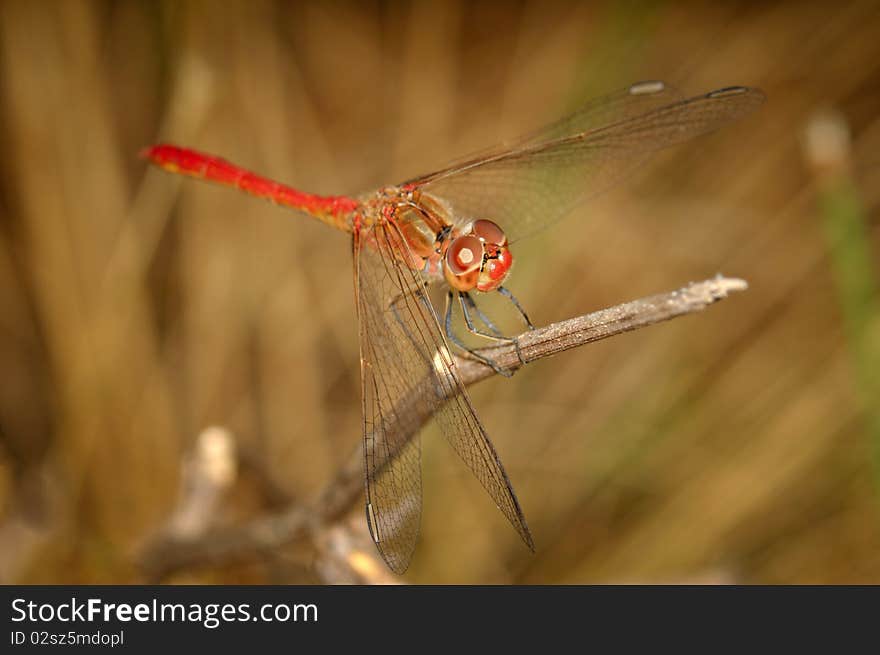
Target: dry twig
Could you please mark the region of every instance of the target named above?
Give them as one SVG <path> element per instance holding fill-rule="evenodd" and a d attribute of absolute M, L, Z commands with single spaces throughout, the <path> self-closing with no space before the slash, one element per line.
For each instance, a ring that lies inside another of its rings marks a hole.
<path fill-rule="evenodd" d="M 273 550 L 312 533 L 318 528 L 339 521 L 358 501 L 363 491 L 363 457 L 359 447 L 311 505 L 295 504 L 280 512 L 263 516 L 241 526 L 210 531 L 193 540 L 183 540 L 163 535 L 146 547 L 142 554 L 141 565 L 149 580 L 158 581 L 177 571 L 192 565 L 212 565 Z M 521 334 L 518 338 L 520 353 L 526 363 L 569 349 L 701 310 L 733 292 L 746 290 L 746 281 L 720 276 L 690 285 L 678 290 L 648 297 L 556 323 Z M 492 368 L 478 361 L 455 357 L 464 384 L 469 385 L 496 374 Z M 502 367 L 514 370 L 522 365 L 512 344 L 486 349 L 487 354 Z M 432 417 L 420 416 L 422 424 Z"/>

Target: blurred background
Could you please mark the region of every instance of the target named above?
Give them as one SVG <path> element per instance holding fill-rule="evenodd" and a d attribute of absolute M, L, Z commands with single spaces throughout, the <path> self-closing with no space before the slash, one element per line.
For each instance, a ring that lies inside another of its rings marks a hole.
<path fill-rule="evenodd" d="M 10 583 L 257 583 L 394 581 L 374 558 L 359 497 L 338 520 L 282 545 L 163 567 L 155 544 L 229 535 L 318 498 L 360 445 L 359 361 L 349 239 L 317 222 L 235 192 L 150 170 L 137 152 L 160 139 L 207 150 L 311 192 L 356 193 L 416 175 L 559 117 L 588 99 L 645 79 L 664 79 L 688 96 L 739 83 L 763 88 L 769 102 L 744 120 L 669 152 L 561 222 L 516 246 L 517 265 L 509 284 L 538 326 L 673 288 L 720 273 L 747 279 L 751 287 L 706 311 L 542 360 L 506 379 L 497 376 L 472 388 L 473 400 L 508 470 L 539 547 L 533 556 L 434 428 L 423 432 L 424 507 L 421 539 L 404 581 L 422 583 L 738 582 L 743 583 L 880 583 L 880 313 L 877 294 L 880 239 L 880 10 L 876 2 L 439 2 L 0 2 L 0 486 L 0 581 Z"/>

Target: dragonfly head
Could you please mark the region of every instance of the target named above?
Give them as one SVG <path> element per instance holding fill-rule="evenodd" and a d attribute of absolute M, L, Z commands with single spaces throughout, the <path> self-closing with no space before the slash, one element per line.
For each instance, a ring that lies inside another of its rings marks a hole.
<path fill-rule="evenodd" d="M 459 291 L 469 291 L 475 289 L 482 292 L 492 291 L 501 286 L 513 263 L 506 236 L 501 228 L 493 222 L 485 219 L 481 219 L 474 222 L 465 234 L 455 237 L 449 244 L 443 257 L 445 277 L 450 286 Z"/>

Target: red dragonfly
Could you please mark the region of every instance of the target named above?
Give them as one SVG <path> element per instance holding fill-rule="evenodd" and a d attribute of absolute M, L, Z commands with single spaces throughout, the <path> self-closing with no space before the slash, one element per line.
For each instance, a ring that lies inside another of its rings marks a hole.
<path fill-rule="evenodd" d="M 603 190 L 659 150 L 711 131 L 752 111 L 765 100 L 761 90 L 733 86 L 685 99 L 664 82 L 641 82 L 586 104 L 573 114 L 516 141 L 411 180 L 357 197 L 311 195 L 255 174 L 218 157 L 163 143 L 144 150 L 144 157 L 166 170 L 224 184 L 310 215 L 353 236 L 355 296 L 359 316 L 367 520 L 372 537 L 384 561 L 398 574 L 407 569 L 418 538 L 422 501 L 419 439 L 420 417 L 434 415 L 444 435 L 532 551 L 535 543 L 508 477 L 460 379 L 449 344 L 505 373 L 491 359 L 465 346 L 452 329 L 452 307 L 457 299 L 469 332 L 497 341 L 516 341 L 501 334 L 477 306 L 470 293 L 498 291 L 509 298 L 530 328 L 532 324 L 504 285 L 513 261 L 510 246 L 514 241 L 561 218 L 577 203 Z M 443 327 L 427 293 L 429 284 L 443 281 L 449 286 Z"/>

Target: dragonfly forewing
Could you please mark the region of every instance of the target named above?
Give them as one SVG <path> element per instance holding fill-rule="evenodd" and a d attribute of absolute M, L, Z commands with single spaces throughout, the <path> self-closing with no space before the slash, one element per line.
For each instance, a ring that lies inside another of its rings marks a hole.
<path fill-rule="evenodd" d="M 498 221 L 512 243 L 562 218 L 577 205 L 603 192 L 636 169 L 658 151 L 713 131 L 751 112 L 763 103 L 765 96 L 760 90 L 747 87 L 732 87 L 685 99 L 662 82 L 644 82 L 589 103 L 570 116 L 515 142 L 512 146 L 409 181 L 405 186 L 424 190 L 447 201 L 460 222 L 481 218 Z"/>
<path fill-rule="evenodd" d="M 394 571 L 401 574 L 407 568 L 418 537 L 422 495 L 418 431 L 433 415 L 444 435 L 530 548 L 535 548 L 524 516 L 497 454 L 477 416 L 458 374 L 420 273 L 408 266 L 396 250 L 404 241 L 393 223 L 380 223 L 368 228 L 370 234 L 355 233 L 356 297 L 359 311 L 364 424 L 363 428 L 366 482 L 366 511 L 371 533 L 383 558 Z"/>

